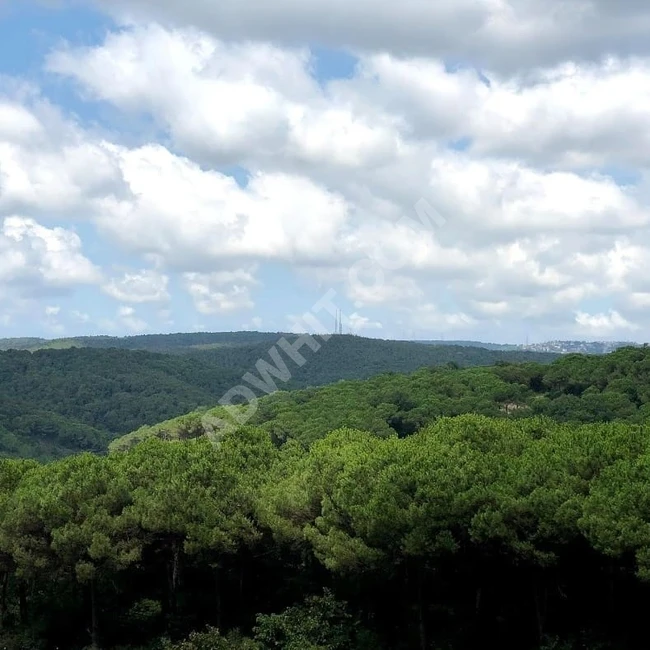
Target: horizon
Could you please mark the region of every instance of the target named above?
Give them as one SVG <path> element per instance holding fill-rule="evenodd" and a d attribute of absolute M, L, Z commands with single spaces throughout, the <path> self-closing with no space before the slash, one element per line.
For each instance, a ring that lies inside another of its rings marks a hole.
<path fill-rule="evenodd" d="M 511 341 L 498 341 L 449 337 L 441 338 L 388 338 L 352 332 L 335 333 L 329 332 L 318 333 L 305 331 L 257 330 L 203 330 L 199 331 L 166 331 L 117 335 L 105 333 L 101 334 L 81 334 L 73 336 L 50 337 L 52 338 L 33 336 L 0 336 L 0 341 L 30 339 L 50 342 L 89 338 L 127 339 L 132 338 L 201 334 L 208 335 L 231 334 L 264 334 L 280 336 L 310 334 L 317 337 L 324 335 L 329 337 L 344 336 L 352 336 L 374 340 L 402 342 L 424 343 L 429 342 L 454 344 L 455 343 L 470 343 L 488 345 L 510 345 L 524 347 L 528 345 L 540 345 L 554 343 L 616 344 L 632 344 L 641 346 L 645 342 L 627 339 L 587 339 L 565 338 L 548 339 L 541 341 L 530 341 L 526 343 L 519 343 Z"/>

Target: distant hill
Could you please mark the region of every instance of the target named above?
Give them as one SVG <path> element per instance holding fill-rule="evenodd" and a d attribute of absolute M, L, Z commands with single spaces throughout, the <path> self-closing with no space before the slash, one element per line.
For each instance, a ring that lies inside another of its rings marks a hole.
<path fill-rule="evenodd" d="M 273 343 L 283 336 L 295 336 L 291 334 L 277 332 L 238 331 L 240 332 L 204 332 L 138 335 L 121 337 L 105 336 L 85 336 L 53 339 L 35 338 L 12 338 L 0 339 L 0 351 L 13 349 L 34 351 L 42 349 L 65 349 L 73 347 L 94 348 L 115 348 L 175 354 L 186 354 L 202 350 L 236 346 L 247 346 L 259 343 Z M 432 340 L 402 341 L 382 340 L 386 343 L 412 343 L 445 347 L 455 346 L 481 348 L 496 351 L 545 352 L 559 354 L 579 353 L 590 354 L 605 354 L 620 348 L 641 345 L 633 342 L 571 341 L 560 340 L 529 344 L 504 344 L 465 340 Z"/>
<path fill-rule="evenodd" d="M 25 337 L 21 338 L 0 338 L 0 350 L 9 350 L 14 349 L 19 350 L 36 349 L 41 346 L 47 345 L 49 341 L 47 339 L 30 337 Z"/>
<path fill-rule="evenodd" d="M 348 335 L 333 335 L 315 354 L 306 345 L 301 352 L 308 361 L 300 367 L 291 364 L 291 378 L 281 387 L 288 390 L 312 386 L 318 386 L 345 379 L 364 379 L 383 372 L 410 372 L 424 366 L 437 366 L 451 364 L 459 367 L 486 366 L 501 362 L 523 363 L 529 360 L 548 364 L 560 355 L 522 351 L 494 351 L 476 347 L 450 346 L 434 346 L 411 342 L 374 339 Z M 255 372 L 255 365 L 261 358 L 270 361 L 269 350 L 275 345 L 275 339 L 270 346 L 268 340 L 249 346 L 222 346 L 213 349 L 189 350 L 186 354 L 231 369 L 240 369 L 244 372 Z M 295 335 L 287 335 L 287 340 L 295 340 Z"/>
<path fill-rule="evenodd" d="M 570 340 L 559 340 L 528 344 L 501 344 L 462 340 L 423 340 L 417 342 L 429 345 L 447 346 L 452 345 L 458 345 L 466 347 L 481 347 L 486 349 L 504 351 L 524 351 L 547 352 L 559 354 L 571 354 L 575 353 L 588 354 L 605 354 L 624 347 L 639 347 L 643 344 L 625 341 L 592 341 Z"/>
<path fill-rule="evenodd" d="M 212 333 L 204 332 L 138 335 L 121 337 L 105 336 L 84 336 L 54 339 L 26 338 L 0 339 L 0 350 L 7 350 L 11 349 L 35 351 L 42 349 L 65 349 L 73 347 L 106 349 L 111 348 L 135 350 L 143 350 L 162 353 L 184 353 L 190 350 L 228 345 L 247 345 L 265 341 L 275 341 L 283 334 L 279 333 L 239 331 L 241 332 L 220 332 Z"/>
<path fill-rule="evenodd" d="M 464 340 L 418 340 L 414 342 L 430 345 L 445 346 L 481 347 L 489 350 L 510 351 L 522 350 L 524 347 L 514 344 L 501 344 L 485 342 Z"/>
<path fill-rule="evenodd" d="M 265 333 L 157 335 L 151 337 L 129 337 L 139 341 L 135 345 L 166 346 L 172 353 L 100 347 L 115 340 L 108 337 L 93 338 L 94 347 L 64 347 L 59 340 L 60 349 L 0 351 L 0 455 L 51 458 L 82 450 L 102 451 L 111 439 L 143 426 L 169 419 L 200 407 L 214 406 L 225 392 L 242 381 L 242 376 L 248 372 L 259 374 L 256 364 L 262 360 L 272 363 L 270 352 L 280 335 Z M 275 380 L 280 389 L 295 389 L 322 385 L 344 379 L 363 379 L 385 372 L 410 372 L 424 366 L 443 366 L 464 367 L 509 362 L 537 361 L 548 364 L 556 355 L 525 352 L 497 352 L 480 348 L 431 346 L 342 335 L 331 337 L 316 353 L 305 347 L 300 351 L 306 361 L 299 367 L 280 349 L 290 374 L 286 381 Z M 296 340 L 296 335 L 285 335 L 289 344 Z M 259 340 L 244 342 L 248 335 Z"/>

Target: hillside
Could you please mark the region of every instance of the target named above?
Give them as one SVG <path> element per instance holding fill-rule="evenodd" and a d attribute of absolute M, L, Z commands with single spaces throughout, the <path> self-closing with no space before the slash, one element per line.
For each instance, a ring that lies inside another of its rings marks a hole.
<path fill-rule="evenodd" d="M 201 350 L 235 346 L 244 346 L 267 343 L 271 345 L 284 335 L 291 338 L 292 334 L 275 332 L 239 331 L 237 332 L 202 332 L 136 335 L 120 337 L 106 336 L 84 336 L 52 339 L 34 338 L 0 338 L 0 350 L 14 349 L 35 351 L 42 349 L 66 349 L 71 347 L 110 348 L 145 350 L 153 352 L 183 354 L 196 352 Z M 638 343 L 618 341 L 550 341 L 528 345 L 518 344 L 505 344 L 466 340 L 429 340 L 403 341 L 381 340 L 382 343 L 392 344 L 397 343 L 431 345 L 443 347 L 471 347 L 497 351 L 540 352 L 560 354 L 576 353 L 593 354 L 605 354 L 622 347 L 638 346 Z"/>
<path fill-rule="evenodd" d="M 63 349 L 65 350 L 17 351 L 0 352 L 0 454 L 24 457 L 51 458 L 82 450 L 103 451 L 111 438 L 148 423 L 152 423 L 212 403 L 238 379 L 238 375 L 227 370 L 195 359 L 128 350 Z"/>
<path fill-rule="evenodd" d="M 501 362 L 523 363 L 529 361 L 548 363 L 556 359 L 558 355 L 534 352 L 516 351 L 495 351 L 477 347 L 447 346 L 436 346 L 407 342 L 373 339 L 347 335 L 337 335 L 322 343 L 321 348 L 314 353 L 306 345 L 300 350 L 307 362 L 300 367 L 290 361 L 291 379 L 283 384 L 282 388 L 287 390 L 328 384 L 343 379 L 364 379 L 386 371 L 404 373 L 411 372 L 423 366 L 439 366 L 449 364 L 460 367 L 486 366 Z M 277 339 L 270 344 L 266 341 L 252 345 L 224 346 L 213 349 L 192 350 L 186 353 L 193 357 L 243 372 L 256 372 L 255 368 L 260 358 L 271 362 L 270 351 Z M 294 341 L 296 336 L 287 335 L 287 340 Z"/>
<path fill-rule="evenodd" d="M 453 346 L 458 345 L 466 347 L 481 347 L 492 350 L 511 351 L 546 352 L 560 354 L 570 354 L 577 353 L 594 355 L 607 354 L 617 349 L 625 347 L 641 347 L 643 344 L 627 341 L 595 341 L 573 340 L 557 340 L 526 344 L 501 344 L 462 340 L 422 340 L 416 342 L 432 345 Z"/>
<path fill-rule="evenodd" d="M 319 388 L 276 393 L 260 399 L 255 414 L 247 423 L 260 426 L 279 441 L 294 438 L 307 445 L 340 427 L 362 428 L 379 436 L 408 435 L 444 416 L 474 413 L 501 418 L 520 418 L 534 415 L 545 416 L 561 422 L 596 422 L 625 421 L 642 424 L 650 415 L 650 348 L 623 348 L 607 355 L 566 355 L 547 365 L 535 363 L 509 364 L 502 361 L 497 366 L 462 369 L 427 367 L 410 374 L 384 374 L 365 381 L 341 381 Z M 177 438 L 198 436 L 216 419 L 230 419 L 224 409 L 217 408 L 204 412 L 191 414 L 136 431 L 111 443 L 111 450 L 123 450 L 148 437 Z"/>
<path fill-rule="evenodd" d="M 105 349 L 112 348 L 134 350 L 142 350 L 163 353 L 185 353 L 191 350 L 206 347 L 218 347 L 224 345 L 249 345 L 264 341 L 275 342 L 282 334 L 280 333 L 239 331 L 241 332 L 220 332 L 212 333 L 204 332 L 138 335 L 120 337 L 108 336 L 84 336 L 54 339 L 24 338 L 0 339 L 0 350 L 6 350 L 13 349 L 34 351 L 44 349 L 91 348 Z"/>
<path fill-rule="evenodd" d="M 276 340 L 243 344 L 244 333 L 219 335 L 222 347 L 191 350 L 179 355 L 124 349 L 71 348 L 0 352 L 0 455 L 50 459 L 81 450 L 103 451 L 111 439 L 139 428 L 172 418 L 202 406 L 213 406 L 225 392 L 239 383 L 246 372 L 256 371 L 255 364 L 262 358 L 270 361 L 269 351 Z M 303 351 L 308 361 L 300 368 L 287 358 L 292 377 L 281 388 L 302 388 L 344 379 L 366 378 L 385 371 L 407 372 L 422 367 L 452 363 L 462 366 L 489 364 L 506 359 L 554 359 L 552 355 L 517 353 L 496 353 L 481 349 L 435 347 L 344 336 L 334 337 L 317 352 Z M 190 334 L 167 340 L 169 346 L 191 342 L 195 345 L 213 346 L 215 340 Z M 161 345 L 159 339 L 150 339 L 150 345 Z M 288 342 L 295 340 L 295 336 L 287 335 Z"/>

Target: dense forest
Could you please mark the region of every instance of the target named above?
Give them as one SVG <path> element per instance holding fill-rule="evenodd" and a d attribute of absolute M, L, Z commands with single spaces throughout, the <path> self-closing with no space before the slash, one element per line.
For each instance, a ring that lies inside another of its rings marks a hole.
<path fill-rule="evenodd" d="M 12 350 L 0 352 L 0 455 L 47 460 L 79 451 L 105 451 L 110 440 L 147 424 L 151 425 L 201 407 L 213 406 L 225 392 L 240 382 L 243 375 L 253 369 L 260 358 L 267 358 L 275 342 L 255 342 L 256 334 L 243 332 L 220 335 L 223 346 L 215 349 L 194 348 L 172 355 L 139 350 L 82 348 L 44 349 L 32 352 Z M 460 366 L 488 364 L 503 360 L 553 360 L 555 356 L 532 353 L 503 353 L 459 347 L 440 347 L 365 339 L 351 336 L 332 337 L 318 352 L 309 352 L 308 364 L 291 366 L 291 376 L 282 388 L 300 388 L 320 385 L 343 378 L 365 378 L 384 371 L 410 371 L 423 366 L 453 363 Z M 153 341 L 167 340 L 168 344 L 193 342 L 213 340 L 190 334 L 152 337 Z M 97 337 L 104 341 L 116 341 L 110 337 Z M 297 337 L 288 335 L 287 340 L 291 343 Z"/>
<path fill-rule="evenodd" d="M 215 402 L 218 396 L 238 380 L 238 374 L 189 357 L 174 357 L 138 351 L 77 349 L 68 350 L 8 351 L 0 353 L 0 454 L 45 459 L 85 450 L 103 451 L 111 439 L 140 426 Z"/>
<path fill-rule="evenodd" d="M 646 425 L 619 423 L 575 425 L 538 417 L 511 420 L 466 415 L 443 419 L 405 438 L 348 429 L 337 429 L 307 448 L 294 441 L 278 446 L 262 428 L 243 427 L 214 445 L 205 438 L 180 442 L 146 441 L 127 452 L 101 456 L 82 454 L 40 466 L 33 461 L 4 460 L 0 473 L 1 642 L 4 648 L 150 648 L 186 650 L 240 649 L 328 650 L 526 648 L 636 648 L 646 632 L 644 613 L 650 605 L 650 532 L 647 487 L 650 476 L 650 441 Z"/>
<path fill-rule="evenodd" d="M 363 379 L 345 379 L 326 386 L 274 392 L 259 399 L 249 422 L 204 436 L 205 424 L 246 410 L 251 404 L 198 410 L 114 441 L 109 454 L 80 453 L 49 462 L 16 458 L 0 459 L 0 647 L 9 650 L 101 649 L 106 650 L 471 650 L 488 646 L 508 650 L 631 650 L 646 646 L 645 612 L 650 604 L 650 405 L 650 348 L 625 348 L 604 356 L 566 355 L 549 364 L 500 360 L 493 366 L 464 368 L 447 358 L 404 375 L 395 371 Z M 107 366 L 129 356 L 134 364 L 122 367 L 123 376 L 147 381 L 148 374 L 174 360 L 178 365 L 165 381 L 190 379 L 200 389 L 199 357 L 159 355 L 141 351 L 74 349 L 8 353 L 1 384 L 14 390 L 6 404 L 40 385 L 34 377 L 50 373 L 52 387 L 69 372 L 91 387 L 106 375 L 91 363 L 99 353 Z M 63 383 L 39 399 L 67 416 Z"/>
<path fill-rule="evenodd" d="M 411 434 L 441 417 L 472 413 L 501 418 L 546 416 L 558 421 L 582 423 L 620 421 L 644 424 L 650 415 L 650 348 L 625 348 L 607 355 L 565 355 L 550 364 L 500 362 L 493 366 L 461 369 L 453 365 L 423 368 L 411 374 L 389 373 L 376 376 L 366 381 L 341 381 L 319 388 L 277 392 L 260 399 L 248 423 L 259 426 L 280 441 L 295 439 L 306 445 L 341 426 L 363 429 L 380 436 Z M 230 415 L 221 407 L 191 413 L 153 426 L 145 426 L 111 443 L 110 447 L 116 450 L 125 449 L 146 438 L 155 436 L 166 439 L 195 437 L 204 434 L 204 425 L 220 419 L 229 421 Z"/>

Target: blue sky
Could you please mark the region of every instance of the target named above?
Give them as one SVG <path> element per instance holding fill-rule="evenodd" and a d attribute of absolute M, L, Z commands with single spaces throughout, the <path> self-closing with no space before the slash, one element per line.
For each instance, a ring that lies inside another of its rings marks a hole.
<path fill-rule="evenodd" d="M 48 99 L 84 122 L 128 134 L 126 140 L 136 139 L 146 143 L 146 138 L 138 138 L 137 128 L 140 121 L 121 116 L 102 103 L 81 99 L 73 83 L 54 78 L 43 71 L 43 62 L 47 54 L 63 42 L 76 46 L 92 46 L 100 44 L 108 31 L 118 28 L 110 17 L 90 8 L 65 6 L 52 7 L 28 0 L 10 0 L 0 13 L 0 74 L 31 81 L 38 85 Z M 52 336 L 113 333 L 122 335 L 132 333 L 118 324 L 107 331 L 106 321 L 111 321 L 115 313 L 115 301 L 92 289 L 78 289 L 72 293 L 51 301 L 62 308 L 56 320 L 64 329 L 43 327 L 43 323 L 20 320 L 0 331 L 3 336 Z M 321 295 L 281 265 L 264 264 L 259 271 L 265 285 L 253 291 L 253 297 L 263 316 L 261 323 L 264 329 L 282 331 L 288 327 L 287 315 L 299 316 L 308 311 Z M 257 314 L 242 318 L 241 314 L 205 315 L 195 313 L 191 300 L 183 291 L 172 285 L 170 305 L 166 306 L 174 315 L 174 325 L 159 321 L 159 307 L 145 304 L 138 309 L 142 318 L 159 331 L 192 331 L 196 329 L 215 331 L 239 330 L 245 325 L 252 327 L 251 322 Z M 138 259 L 125 254 L 98 235 L 92 226 L 82 224 L 74 227 L 82 236 L 87 257 L 100 264 L 133 267 L 139 266 Z M 319 83 L 351 76 L 357 59 L 346 52 L 316 46 L 312 49 L 314 74 Z M 246 182 L 245 169 L 224 167 L 219 170 L 233 177 L 242 184 Z M 80 322 L 74 312 L 80 312 L 91 317 L 95 323 Z M 339 297 L 340 309 L 352 314 L 349 302 Z"/>
<path fill-rule="evenodd" d="M 423 27 L 459 29 L 461 12 L 438 15 L 427 5 L 403 20 L 413 20 L 410 40 L 396 21 L 386 20 L 394 6 L 366 18 L 336 2 L 329 13 L 321 0 L 289 21 L 286 1 L 252 14 L 244 4 L 203 15 L 202 3 L 189 0 L 183 13 L 173 4 L 151 0 L 42 3 L 10 0 L 0 6 L 0 220 L 5 220 L 0 247 L 0 336 L 57 336 L 251 328 L 276 331 L 299 327 L 295 322 L 330 288 L 355 333 L 388 338 L 469 338 L 507 342 L 555 338 L 644 339 L 650 293 L 645 265 L 648 219 L 645 163 L 638 146 L 650 124 L 628 107 L 643 104 L 650 76 L 641 44 L 635 58 L 573 51 L 569 42 L 552 52 L 534 39 L 518 54 L 518 70 L 503 51 L 521 46 L 487 30 L 473 45 L 441 35 L 434 44 L 424 38 Z M 401 217 L 415 218 L 414 203 L 424 197 L 447 219 L 440 233 L 400 227 Z M 373 263 L 382 280 L 353 283 L 351 271 L 379 246 L 396 262 L 389 270 Z M 611 32 L 610 53 L 624 42 Z M 322 314 L 322 323 L 330 329 L 334 317 Z M 471 18 L 496 25 L 488 14 Z M 222 183 L 231 176 L 239 187 Z"/>

